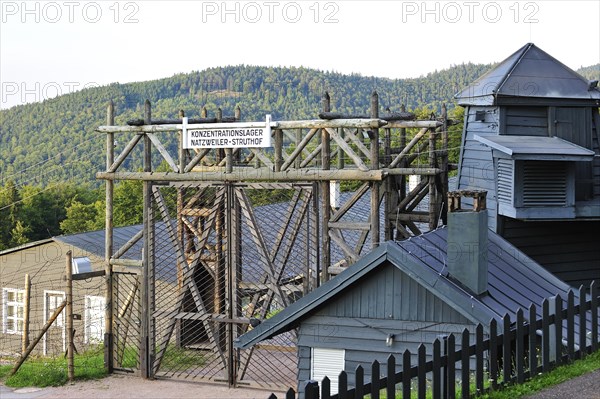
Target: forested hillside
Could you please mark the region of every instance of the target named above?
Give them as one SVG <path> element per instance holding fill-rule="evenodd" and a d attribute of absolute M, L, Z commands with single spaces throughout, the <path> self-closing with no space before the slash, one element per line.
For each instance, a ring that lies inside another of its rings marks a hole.
<path fill-rule="evenodd" d="M 94 131 L 95 127 L 105 124 L 106 106 L 111 99 L 115 104 L 117 125 L 142 117 L 144 100 L 148 99 L 153 103 L 153 118 L 175 118 L 181 109 L 190 117 L 197 117 L 204 105 L 212 116 L 218 107 L 229 117 L 237 105 L 241 107 L 243 120 L 263 120 L 266 114 L 271 114 L 274 120 L 305 119 L 316 118 L 320 108 L 322 94 L 327 91 L 331 94 L 333 111 L 357 113 L 368 113 L 371 91 L 378 90 L 381 108 L 399 111 L 401 104 L 421 115 L 438 112 L 443 102 L 453 108 L 453 95 L 493 66 L 464 64 L 413 79 L 388 79 L 326 72 L 304 68 L 279 68 L 248 66 L 219 67 L 158 80 L 126 84 L 113 84 L 65 95 L 39 103 L 24 105 L 0 111 L 0 250 L 55 235 L 103 228 L 104 201 L 101 186 L 94 174 L 105 167 L 105 137 Z M 115 189 L 115 224 L 120 225 L 139 223 L 141 218 L 140 184 L 133 182 L 120 182 Z M 588 79 L 598 78 L 598 64 L 581 70 Z M 141 159 L 133 157 L 129 168 L 141 168 Z M 460 119 L 463 111 L 459 106 L 455 118 Z M 455 126 L 456 134 L 460 135 L 460 126 Z M 117 143 L 120 148 L 126 143 Z"/>
<path fill-rule="evenodd" d="M 369 95 L 375 89 L 379 92 L 382 108 L 398 109 L 403 102 L 410 109 L 427 106 L 438 109 L 442 102 L 452 103 L 453 94 L 488 69 L 489 65 L 464 64 L 416 79 L 395 80 L 325 72 L 303 68 L 273 68 L 249 66 L 237 66 L 214 68 L 153 81 L 125 84 L 114 84 L 85 90 L 42 102 L 14 107 L 0 112 L 0 182 L 10 179 L 17 184 L 45 184 L 50 181 L 90 182 L 104 163 L 104 138 L 93 129 L 105 123 L 106 104 L 112 99 L 115 103 L 118 125 L 130 119 L 142 117 L 143 100 L 148 99 L 153 103 L 153 118 L 175 117 L 181 108 L 189 116 L 197 116 L 204 105 L 211 114 L 220 106 L 225 115 L 232 115 L 235 106 L 241 106 L 243 120 L 262 120 L 268 112 L 275 120 L 315 118 L 320 109 L 320 99 L 324 91 L 329 91 L 332 98 L 332 110 L 365 113 L 369 106 Z"/>

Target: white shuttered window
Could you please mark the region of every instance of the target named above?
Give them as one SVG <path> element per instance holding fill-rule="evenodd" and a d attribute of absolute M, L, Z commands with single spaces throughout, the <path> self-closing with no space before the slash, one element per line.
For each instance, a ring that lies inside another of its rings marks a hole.
<path fill-rule="evenodd" d="M 345 360 L 345 349 L 316 348 L 312 348 L 311 365 L 311 379 L 319 382 L 319 385 L 326 375 L 330 379 L 331 385 L 331 394 L 336 394 L 338 391 L 338 385 L 339 373 L 344 370 Z"/>

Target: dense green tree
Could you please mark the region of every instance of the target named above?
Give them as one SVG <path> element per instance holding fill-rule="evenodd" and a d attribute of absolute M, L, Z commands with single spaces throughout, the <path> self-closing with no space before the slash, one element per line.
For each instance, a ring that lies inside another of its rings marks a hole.
<path fill-rule="evenodd" d="M 66 217 L 60 224 L 60 228 L 64 234 L 72 234 L 82 232 L 102 229 L 104 226 L 104 205 L 100 200 L 90 204 L 82 203 L 75 199 L 74 199 L 66 210 Z"/>

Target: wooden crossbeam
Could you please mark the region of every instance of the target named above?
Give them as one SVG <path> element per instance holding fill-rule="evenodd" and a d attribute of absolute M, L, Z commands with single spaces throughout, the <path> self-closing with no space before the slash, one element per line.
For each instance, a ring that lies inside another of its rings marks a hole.
<path fill-rule="evenodd" d="M 344 152 L 344 153 L 350 157 L 350 158 L 358 168 L 359 170 L 364 171 L 368 171 L 369 169 L 364 163 L 361 159 L 352 149 L 347 143 L 344 138 L 341 137 L 338 132 L 334 129 L 326 129 L 330 136 L 338 145 Z"/>
<path fill-rule="evenodd" d="M 163 158 L 168 164 L 175 173 L 179 173 L 179 168 L 176 164 L 171 156 L 154 133 L 146 133 L 150 140 L 157 149 Z"/>

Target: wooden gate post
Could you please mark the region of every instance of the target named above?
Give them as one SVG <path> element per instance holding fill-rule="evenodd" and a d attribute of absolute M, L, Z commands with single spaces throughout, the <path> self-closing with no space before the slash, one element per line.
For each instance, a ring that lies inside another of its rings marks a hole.
<path fill-rule="evenodd" d="M 379 246 L 380 238 L 380 226 L 379 203 L 380 183 L 375 181 L 371 183 L 371 212 L 370 217 L 371 227 L 372 249 L 374 249 Z M 371 170 L 379 170 L 379 128 L 373 128 L 371 136 L 370 151 Z M 370 115 L 371 119 L 379 119 L 379 101 L 377 92 L 373 91 L 371 98 L 371 106 Z"/>
<path fill-rule="evenodd" d="M 329 234 L 329 227 L 331 212 L 330 181 L 322 181 L 321 185 L 322 219 L 321 218 L 323 231 L 321 244 L 322 248 L 321 261 L 321 282 L 329 281 L 329 268 L 331 264 L 331 240 Z M 326 129 L 321 129 L 321 166 L 322 170 L 330 170 L 330 135 Z M 325 92 L 322 99 L 323 112 L 330 112 L 330 97 L 328 92 Z"/>
<path fill-rule="evenodd" d="M 66 291 L 66 322 L 67 344 L 67 373 L 69 382 L 73 384 L 74 378 L 74 358 L 73 325 L 73 292 L 72 288 L 73 284 L 72 271 L 72 252 L 69 250 L 66 255 L 66 262 L 65 266 L 66 272 L 66 280 L 67 284 Z"/>
<path fill-rule="evenodd" d="M 113 335 L 113 281 L 112 266 L 110 262 L 113 250 L 113 204 L 114 180 L 106 180 L 105 207 L 106 205 L 105 216 L 105 299 L 106 304 L 105 308 L 104 345 L 104 366 L 108 374 L 112 373 L 114 364 L 113 353 L 113 346 L 114 342 Z M 108 172 L 114 161 L 114 133 L 107 133 L 106 152 L 106 166 Z M 112 101 L 108 104 L 107 113 L 107 125 L 111 126 L 114 125 L 114 105 Z"/>

